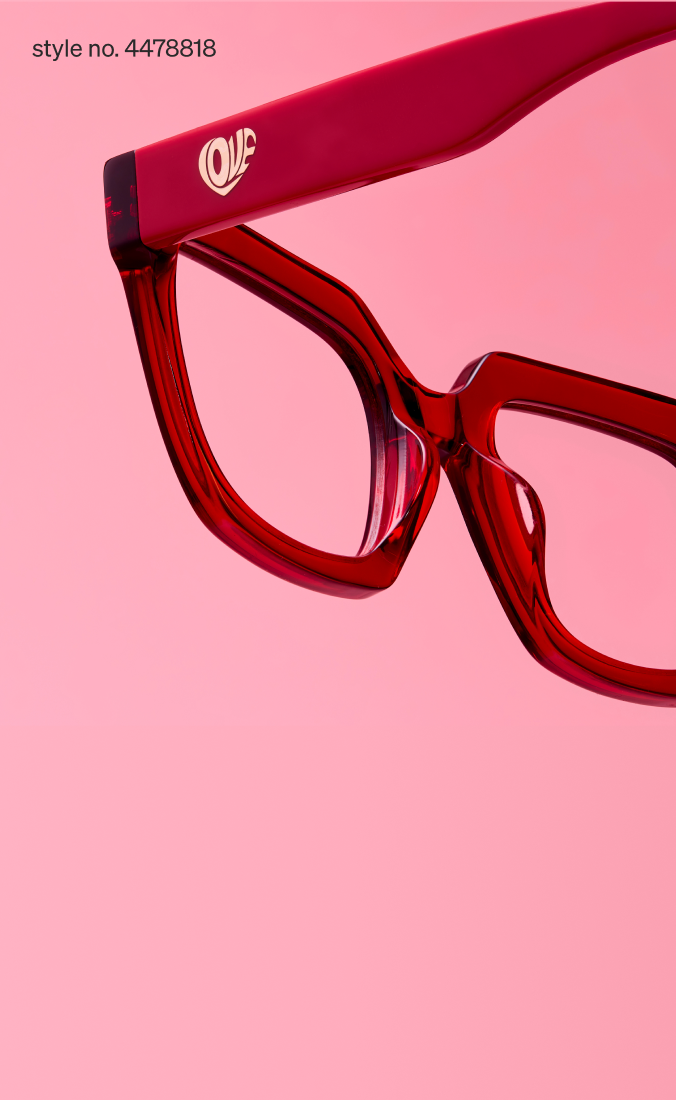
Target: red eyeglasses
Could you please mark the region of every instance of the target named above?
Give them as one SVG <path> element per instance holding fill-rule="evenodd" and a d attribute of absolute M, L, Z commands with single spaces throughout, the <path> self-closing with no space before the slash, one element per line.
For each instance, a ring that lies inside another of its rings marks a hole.
<path fill-rule="evenodd" d="M 640 51 L 676 39 L 676 3 L 610 3 L 576 9 L 493 30 L 361 72 L 109 160 L 104 175 L 109 246 L 123 280 L 154 409 L 176 473 L 197 515 L 218 538 L 255 564 L 284 579 L 326 594 L 362 599 L 390 586 L 398 575 L 434 500 L 442 467 L 449 478 L 479 555 L 510 621 L 530 653 L 547 668 L 575 684 L 619 699 L 676 707 L 676 670 L 651 669 L 614 660 L 584 645 L 565 629 L 551 605 L 546 583 L 544 510 L 532 486 L 501 461 L 493 437 L 498 410 L 510 407 L 582 426 L 648 449 L 676 466 L 676 400 L 504 352 L 489 353 L 465 367 L 449 393 L 432 392 L 413 378 L 360 298 L 348 287 L 246 227 L 243 222 L 464 155 L 488 143 L 542 103 L 589 74 Z M 359 389 L 369 429 L 371 460 L 370 498 L 363 544 L 353 557 L 318 551 L 285 535 L 256 514 L 235 492 L 214 458 L 195 407 L 181 344 L 176 303 L 176 265 L 179 252 L 244 288 L 316 333 L 340 356 Z"/>

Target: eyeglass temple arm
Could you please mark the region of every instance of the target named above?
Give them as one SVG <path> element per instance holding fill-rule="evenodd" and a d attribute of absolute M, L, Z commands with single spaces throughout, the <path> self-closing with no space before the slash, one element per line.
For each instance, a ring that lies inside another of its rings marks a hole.
<path fill-rule="evenodd" d="M 155 250 L 186 239 L 464 155 L 488 143 L 547 100 L 588 75 L 623 58 L 676 38 L 676 3 L 629 3 L 597 4 L 548 15 L 484 32 L 353 74 L 137 150 L 135 155 L 141 240 Z M 227 139 L 245 126 L 256 135 L 256 148 L 238 185 L 226 196 L 214 192 L 201 179 L 197 164 L 205 143 L 218 136 Z"/>

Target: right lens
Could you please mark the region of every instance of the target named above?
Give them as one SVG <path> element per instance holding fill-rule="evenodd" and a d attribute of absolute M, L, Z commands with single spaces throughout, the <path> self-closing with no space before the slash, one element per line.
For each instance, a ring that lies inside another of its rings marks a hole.
<path fill-rule="evenodd" d="M 224 475 L 244 501 L 267 522 L 293 538 L 321 550 L 355 556 L 363 538 L 369 503 L 371 456 L 368 428 L 362 401 L 348 368 L 323 340 L 296 321 L 244 289 L 179 254 L 177 294 L 182 342 L 195 402 L 205 434 Z"/>
<path fill-rule="evenodd" d="M 545 569 L 553 609 L 565 627 L 584 644 L 614 659 L 656 668 L 676 668 L 676 573 L 673 550 L 676 538 L 676 470 L 665 458 L 613 437 L 560 420 L 509 409 L 500 410 L 496 426 L 496 446 L 501 459 L 534 488 L 542 504 L 546 521 Z"/>

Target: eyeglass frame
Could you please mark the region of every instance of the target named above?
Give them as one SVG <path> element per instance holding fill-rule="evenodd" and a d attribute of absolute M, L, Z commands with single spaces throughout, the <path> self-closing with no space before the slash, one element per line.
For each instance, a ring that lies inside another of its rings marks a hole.
<path fill-rule="evenodd" d="M 447 394 L 426 389 L 412 376 L 361 299 L 347 286 L 239 223 L 469 152 L 488 142 L 563 88 L 622 57 L 676 38 L 676 4 L 600 4 L 499 28 L 351 76 L 109 161 L 104 174 L 110 248 L 121 274 L 158 423 L 178 477 L 195 511 L 213 534 L 245 558 L 281 578 L 325 594 L 361 599 L 389 587 L 399 574 L 434 500 L 442 467 L 451 482 L 473 541 L 506 613 L 526 648 L 544 667 L 579 686 L 626 701 L 676 707 L 676 670 L 650 669 L 611 659 L 584 645 L 564 628 L 553 610 L 545 582 L 545 514 L 533 488 L 500 460 L 493 435 L 498 410 L 512 408 L 572 422 L 651 450 L 676 465 L 676 400 L 507 353 L 494 352 L 468 365 Z M 372 464 L 370 499 L 364 540 L 356 556 L 337 555 L 307 547 L 266 523 L 236 493 L 220 469 L 204 433 L 192 395 L 181 344 L 176 303 L 176 272 L 178 251 L 293 317 L 327 342 L 348 367 L 362 398 L 369 430 Z M 355 102 L 363 120 L 397 94 L 430 102 L 430 85 L 453 73 L 466 90 L 488 63 L 495 78 L 482 104 L 482 129 L 476 134 L 477 117 L 453 120 L 454 136 L 443 119 L 423 138 L 428 144 L 411 159 L 411 148 L 357 149 L 352 161 L 311 168 L 302 194 L 295 178 L 269 172 L 247 173 L 263 145 L 261 134 L 276 133 L 278 156 L 293 119 L 339 117 L 349 120 Z M 225 196 L 212 186 L 225 178 L 226 145 L 213 182 L 204 181 L 204 164 L 219 130 L 231 133 L 230 154 L 241 162 L 253 134 L 253 152 Z M 522 70 L 514 62 L 534 49 L 547 68 L 544 88 L 542 63 L 524 101 Z M 182 176 L 191 166 L 196 203 Z"/>

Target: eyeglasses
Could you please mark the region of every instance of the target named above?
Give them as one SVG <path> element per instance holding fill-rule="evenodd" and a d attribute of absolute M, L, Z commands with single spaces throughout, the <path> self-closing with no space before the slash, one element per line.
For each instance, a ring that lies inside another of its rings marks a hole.
<path fill-rule="evenodd" d="M 549 670 L 578 685 L 618 699 L 676 707 L 676 670 L 652 669 L 615 660 L 587 647 L 565 629 L 552 607 L 545 577 L 545 514 L 533 487 L 501 461 L 494 440 L 498 410 L 512 408 L 586 427 L 649 450 L 676 466 L 676 400 L 511 354 L 493 352 L 467 365 L 448 394 L 428 390 L 412 376 L 361 299 L 350 288 L 253 231 L 243 222 L 455 158 L 482 147 L 554 95 L 595 71 L 642 50 L 676 39 L 676 3 L 596 4 L 531 20 L 444 45 L 320 86 L 107 161 L 104 178 L 109 246 L 122 277 L 156 416 L 174 468 L 193 508 L 212 533 L 251 562 L 286 580 L 325 594 L 360 599 L 390 586 L 398 575 L 433 503 L 442 468 L 449 478 L 478 553 L 510 621 L 529 652 Z M 217 464 L 199 420 L 181 347 L 176 302 L 176 269 L 178 252 L 242 287 L 318 334 L 340 357 L 357 385 L 367 418 L 371 456 L 370 498 L 364 538 L 353 557 L 320 551 L 288 537 L 257 515 L 236 493 Z"/>

